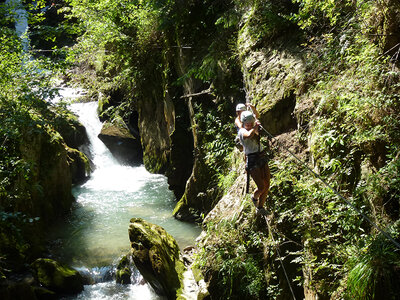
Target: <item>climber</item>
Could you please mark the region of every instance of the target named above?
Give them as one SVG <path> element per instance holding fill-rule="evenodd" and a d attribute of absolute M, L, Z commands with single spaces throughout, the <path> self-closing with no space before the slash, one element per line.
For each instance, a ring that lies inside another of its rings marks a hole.
<path fill-rule="evenodd" d="M 235 119 L 235 127 L 238 133 L 243 126 L 243 125 L 240 118 L 242 113 L 243 112 L 249 109 L 254 113 L 258 120 L 259 114 L 254 105 L 250 103 L 242 104 L 244 103 L 238 103 L 236 107 L 236 113 L 237 115 Z M 241 143 L 240 142 L 239 135 L 237 135 L 235 139 L 235 143 L 237 148 L 242 152 L 243 151 L 243 147 Z"/>
<path fill-rule="evenodd" d="M 242 129 L 242 123 L 240 119 L 241 113 L 244 111 L 246 111 L 246 105 L 242 103 L 240 103 L 236 105 L 236 111 L 235 126 L 238 132 L 241 127 Z"/>
<path fill-rule="evenodd" d="M 242 112 L 248 110 L 252 111 L 257 119 L 259 118 L 259 114 L 254 105 L 250 103 L 242 104 L 244 103 L 239 103 L 236 107 L 236 113 L 237 115 L 235 119 L 235 126 L 238 132 L 239 130 L 239 129 L 243 127 L 240 117 Z"/>
<path fill-rule="evenodd" d="M 237 131 L 237 134 L 235 138 L 235 144 L 236 146 L 239 150 L 241 153 L 243 150 L 243 146 L 240 141 L 240 139 L 238 133 L 239 131 L 242 127 L 242 123 L 240 119 L 241 113 L 247 110 L 245 104 L 241 103 L 239 103 L 236 107 L 236 114 L 235 123 L 235 127 Z"/>
<path fill-rule="evenodd" d="M 267 163 L 267 159 L 263 152 L 263 149 L 260 142 L 260 133 L 259 133 L 261 126 L 260 122 L 256 119 L 254 114 L 248 110 L 241 113 L 241 120 L 243 127 L 239 129 L 239 137 L 242 145 L 243 145 L 246 158 L 246 170 L 254 180 L 257 186 L 252 197 L 252 201 L 256 207 L 257 215 L 262 215 L 266 214 L 264 206 L 269 190 L 270 182 L 270 171 Z"/>

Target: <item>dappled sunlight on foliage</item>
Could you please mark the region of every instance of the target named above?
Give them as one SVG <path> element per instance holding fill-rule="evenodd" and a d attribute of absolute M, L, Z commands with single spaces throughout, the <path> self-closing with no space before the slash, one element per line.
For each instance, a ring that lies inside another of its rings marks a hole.
<path fill-rule="evenodd" d="M 78 36 L 76 45 L 70 48 L 66 62 L 76 69 L 64 72 L 71 81 L 88 88 L 89 99 L 100 99 L 101 118 L 127 120 L 135 111 L 142 126 L 156 120 L 153 116 L 141 115 L 156 112 L 169 127 L 154 157 L 145 156 L 157 146 L 144 144 L 145 160 L 163 172 L 173 156 L 174 147 L 182 147 L 177 138 L 190 144 L 187 164 L 199 168 L 191 178 L 196 187 L 191 195 L 203 208 L 205 215 L 233 185 L 239 177 L 237 165 L 243 161 L 233 154 L 235 130 L 233 124 L 235 105 L 248 99 L 259 107 L 267 122 L 275 116 L 272 106 L 291 100 L 293 105 L 284 106 L 285 113 L 293 123 L 281 136 L 287 146 L 302 158 L 303 165 L 278 145 L 270 162 L 272 178 L 267 208 L 273 212 L 273 225 L 286 263 L 293 275 L 289 284 L 298 285 L 296 292 L 319 298 L 352 298 L 359 299 L 398 298 L 398 288 L 393 278 L 398 278 L 400 266 L 397 249 L 377 233 L 375 224 L 398 240 L 398 221 L 400 217 L 400 72 L 399 65 L 400 41 L 397 37 L 400 12 L 399 4 L 392 0 L 276 0 L 225 0 L 221 1 L 123 0 L 68 0 L 61 13 L 70 21 L 69 34 Z M 206 234 L 195 262 L 203 272 L 217 298 L 282 299 L 289 293 L 278 265 L 275 244 L 266 230 L 253 219 L 251 203 L 243 202 L 243 213 L 217 223 L 205 224 Z M 33 162 L 21 159 L 18 141 L 24 132 L 54 132 L 54 112 L 45 101 L 55 94 L 46 68 L 24 55 L 19 39 L 9 27 L 12 18 L 0 11 L 5 17 L 0 24 L 0 134 L 1 168 L 0 197 L 12 201 L 23 196 L 13 189 L 13 183 L 19 175 L 29 178 Z M 12 230 L 17 216 L 8 212 L 1 216 Z M 8 240 L 22 253 L 26 244 Z M 164 124 L 152 124 L 152 131 L 162 131 Z M 31 221 L 24 216 L 20 216 L 25 223 Z M 56 112 L 68 114 L 61 107 Z M 321 176 L 328 186 L 315 176 Z"/>

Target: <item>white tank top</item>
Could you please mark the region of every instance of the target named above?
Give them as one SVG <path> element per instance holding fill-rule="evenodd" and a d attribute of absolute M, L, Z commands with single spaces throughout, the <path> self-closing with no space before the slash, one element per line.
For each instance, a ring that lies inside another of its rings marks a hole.
<path fill-rule="evenodd" d="M 244 138 L 243 134 L 246 132 L 248 132 L 245 128 L 241 128 L 239 131 L 239 138 L 244 148 L 244 151 L 246 155 L 253 153 L 262 151 L 263 149 L 261 144 L 259 144 L 257 137 L 255 134 L 250 138 Z"/>

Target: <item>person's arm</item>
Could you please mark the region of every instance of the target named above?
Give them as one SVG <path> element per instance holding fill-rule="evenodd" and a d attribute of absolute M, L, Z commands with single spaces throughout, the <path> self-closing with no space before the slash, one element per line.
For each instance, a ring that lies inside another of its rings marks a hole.
<path fill-rule="evenodd" d="M 243 127 L 242 124 L 242 123 L 239 118 L 240 117 L 236 117 L 235 121 L 235 125 L 236 125 L 238 129 L 239 127 L 239 129 Z"/>
<path fill-rule="evenodd" d="M 249 102 L 250 103 L 246 103 L 246 106 L 251 108 L 251 110 L 255 116 L 257 120 L 258 118 L 259 120 L 259 113 L 254 105 Z"/>
<path fill-rule="evenodd" d="M 259 132 L 259 124 L 258 120 L 255 124 L 255 125 L 252 129 L 248 130 L 244 130 L 243 132 L 243 136 L 244 140 L 246 138 L 250 138 L 254 136 L 256 133 L 258 136 Z"/>

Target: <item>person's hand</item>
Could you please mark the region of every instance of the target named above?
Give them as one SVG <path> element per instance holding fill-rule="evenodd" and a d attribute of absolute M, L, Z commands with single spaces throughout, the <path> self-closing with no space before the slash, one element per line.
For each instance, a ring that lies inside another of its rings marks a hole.
<path fill-rule="evenodd" d="M 255 106 L 249 102 L 250 103 L 246 103 L 246 106 L 252 108 Z"/>

